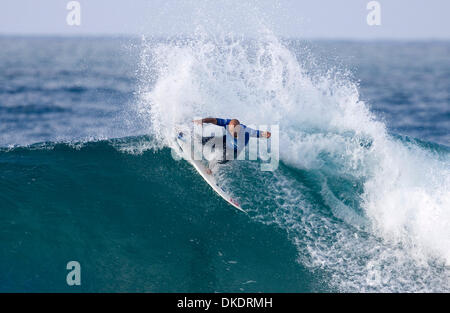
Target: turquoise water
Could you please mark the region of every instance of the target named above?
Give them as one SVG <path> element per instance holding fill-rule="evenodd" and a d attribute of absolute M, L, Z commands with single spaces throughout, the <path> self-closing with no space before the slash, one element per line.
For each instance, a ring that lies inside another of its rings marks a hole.
<path fill-rule="evenodd" d="M 0 291 L 61 292 L 94 291 L 217 292 L 449 291 L 449 206 L 450 202 L 449 99 L 450 70 L 447 59 L 450 43 L 362 43 L 283 41 L 268 36 L 256 41 L 206 38 L 191 40 L 166 40 L 47 38 L 1 38 L 0 51 Z M 220 178 L 249 214 L 242 214 L 217 196 L 186 161 L 175 161 L 170 151 L 172 125 L 189 122 L 195 116 L 237 117 L 246 124 L 275 124 L 280 126 L 280 165 L 275 172 L 261 172 L 260 161 L 237 161 L 220 168 Z M 73 287 L 66 285 L 66 264 L 73 259 L 81 264 L 82 285 Z"/>
<path fill-rule="evenodd" d="M 20 148 L 1 152 L 2 250 L 0 263 L 3 270 L 1 291 L 133 291 L 164 292 L 303 291 L 325 288 L 319 282 L 314 282 L 309 272 L 296 263 L 296 250 L 286 239 L 285 233 L 276 227 L 257 223 L 230 207 L 204 183 L 187 163 L 173 160 L 168 149 L 136 155 L 119 152 L 114 147 L 114 142 L 95 142 L 78 149 L 65 144 L 47 145 L 34 148 Z M 82 285 L 78 287 L 67 287 L 65 265 L 70 258 L 79 261 L 82 269 Z M 145 141 L 149 138 L 131 138 L 126 141 Z"/>

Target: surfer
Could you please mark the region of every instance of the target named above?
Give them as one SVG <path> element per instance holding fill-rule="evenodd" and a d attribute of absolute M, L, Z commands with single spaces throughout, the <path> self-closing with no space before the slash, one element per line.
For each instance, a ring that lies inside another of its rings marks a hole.
<path fill-rule="evenodd" d="M 223 164 L 229 161 L 237 158 L 237 157 L 249 142 L 250 137 L 263 138 L 270 138 L 271 133 L 267 131 L 262 131 L 253 129 L 242 124 L 236 119 L 206 118 L 192 121 L 201 125 L 207 123 L 216 125 L 225 128 L 227 134 L 218 138 L 220 143 L 221 141 L 223 148 L 223 154 L 213 162 L 210 162 L 210 165 L 207 171 L 209 175 L 212 173 L 211 168 L 216 163 Z M 218 137 L 212 136 L 208 137 L 202 137 L 202 145 L 204 145 L 212 139 Z"/>

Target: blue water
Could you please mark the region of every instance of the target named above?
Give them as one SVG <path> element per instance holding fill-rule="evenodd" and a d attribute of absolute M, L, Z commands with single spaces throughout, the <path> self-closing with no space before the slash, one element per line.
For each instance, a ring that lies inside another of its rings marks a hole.
<path fill-rule="evenodd" d="M 88 291 L 217 292 L 449 291 L 450 155 L 450 42 L 357 42 L 280 40 L 266 37 L 257 42 L 233 40 L 142 40 L 133 38 L 0 37 L 0 292 Z M 174 122 L 185 122 L 195 116 L 239 117 L 244 123 L 280 124 L 280 167 L 274 172 L 260 172 L 257 161 L 236 162 L 223 167 L 221 173 L 233 194 L 250 214 L 244 215 L 220 199 L 186 162 L 172 159 L 168 132 Z M 66 264 L 73 259 L 82 264 L 82 286 L 73 287 L 66 285 Z"/>

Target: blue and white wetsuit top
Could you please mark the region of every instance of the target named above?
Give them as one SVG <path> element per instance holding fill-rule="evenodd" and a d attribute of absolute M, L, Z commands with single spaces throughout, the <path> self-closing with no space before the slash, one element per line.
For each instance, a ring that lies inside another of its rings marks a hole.
<path fill-rule="evenodd" d="M 237 156 L 245 147 L 249 141 L 250 137 L 254 137 L 259 138 L 260 136 L 260 131 L 253 129 L 242 124 L 240 124 L 240 128 L 237 139 L 230 132 L 227 126 L 230 124 L 231 119 L 226 119 L 216 118 L 218 126 L 224 127 L 226 131 L 226 145 L 227 155 L 229 152 L 233 153 L 233 151 L 237 151 Z"/>

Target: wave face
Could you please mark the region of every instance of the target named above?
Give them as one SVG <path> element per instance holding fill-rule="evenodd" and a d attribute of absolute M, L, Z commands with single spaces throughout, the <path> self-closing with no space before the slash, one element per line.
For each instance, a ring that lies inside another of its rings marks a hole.
<path fill-rule="evenodd" d="M 168 147 L 155 152 L 153 138 L 145 136 L 75 144 L 38 144 L 26 147 L 5 148 L 0 151 L 0 191 L 2 231 L 0 266 L 4 271 L 1 291 L 69 291 L 62 274 L 55 270 L 74 258 L 82 264 L 83 278 L 82 291 L 145 291 L 162 292 L 211 291 L 286 292 L 374 291 L 449 291 L 445 251 L 449 247 L 431 239 L 446 235 L 445 221 L 438 202 L 447 200 L 418 186 L 407 191 L 410 199 L 405 199 L 406 188 L 386 191 L 387 186 L 379 187 L 380 200 L 376 201 L 370 197 L 379 177 L 365 179 L 325 168 L 300 168 L 282 161 L 276 172 L 261 172 L 255 161 L 240 161 L 223 168 L 221 172 L 249 215 L 241 214 L 216 195 L 187 162 L 174 160 Z M 423 153 L 448 155 L 448 150 L 439 146 L 419 148 Z M 396 144 L 408 146 L 410 142 L 400 139 Z M 386 195 L 391 202 L 380 202 Z M 440 214 L 440 221 L 436 218 L 430 214 Z M 336 166 L 328 159 L 327 166 Z M 388 210 L 395 206 L 396 212 Z"/>
<path fill-rule="evenodd" d="M 450 261 L 450 184 L 449 150 L 444 146 L 426 144 L 409 138 L 391 135 L 383 122 L 377 120 L 360 97 L 357 86 L 346 73 L 335 69 L 326 71 L 315 65 L 313 57 L 308 49 L 295 54 L 288 48 L 289 42 L 280 41 L 270 31 L 264 31 L 254 40 L 237 39 L 229 36 L 211 36 L 206 32 L 199 31 L 195 39 L 160 42 L 144 42 L 142 62 L 146 69 L 141 75 L 152 79 L 153 84 L 142 83 L 140 92 L 142 111 L 148 114 L 149 128 L 160 146 L 170 146 L 171 131 L 175 125 L 189 122 L 193 117 L 212 116 L 236 118 L 248 124 L 277 124 L 280 128 L 280 156 L 283 166 L 277 171 L 269 174 L 260 172 L 253 166 L 244 162 L 223 169 L 223 176 L 234 193 L 240 196 L 243 207 L 251 210 L 253 220 L 268 224 L 275 224 L 285 231 L 298 252 L 298 262 L 313 272 L 319 270 L 327 275 L 330 289 L 342 291 L 441 291 L 449 289 L 448 268 Z"/>
<path fill-rule="evenodd" d="M 75 291 L 104 292 L 224 292 L 257 291 L 276 292 L 326 290 L 307 270 L 296 262 L 296 250 L 279 228 L 254 222 L 219 198 L 186 161 L 174 161 L 168 148 L 156 152 L 149 149 L 153 140 L 148 137 L 133 137 L 122 139 L 74 144 L 43 144 L 0 150 L 0 219 L 2 226 L 0 265 L 2 272 L 0 291 L 53 291 L 72 292 L 73 288 L 66 285 L 66 263 L 76 259 L 81 265 L 82 284 Z"/>

